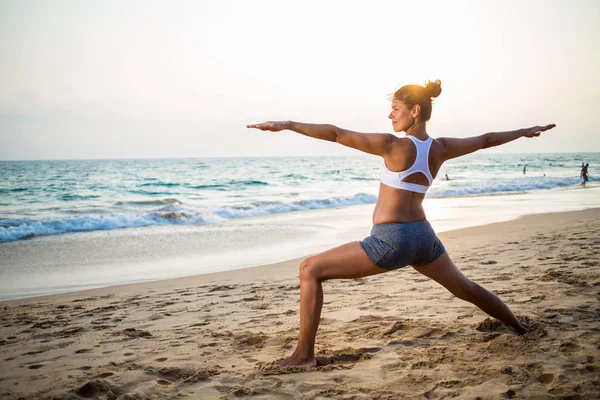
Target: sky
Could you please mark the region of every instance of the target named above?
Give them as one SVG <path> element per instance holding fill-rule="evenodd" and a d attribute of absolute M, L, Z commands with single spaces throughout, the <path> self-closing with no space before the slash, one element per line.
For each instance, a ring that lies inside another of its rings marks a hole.
<path fill-rule="evenodd" d="M 245 124 L 274 120 L 328 123 L 356 131 L 392 133 L 388 96 L 403 85 L 441 79 L 443 92 L 434 102 L 432 117 L 427 126 L 429 135 L 462 137 L 552 123 L 558 127 L 535 139 L 523 139 L 489 150 L 495 152 L 600 152 L 600 4 L 597 0 L 465 1 L 379 1 L 361 2 L 313 0 L 293 1 L 235 0 L 177 1 L 80 0 L 62 1 L 0 0 L 0 160 L 344 155 L 360 155 L 357 150 L 287 132 L 272 133 L 246 129 Z"/>

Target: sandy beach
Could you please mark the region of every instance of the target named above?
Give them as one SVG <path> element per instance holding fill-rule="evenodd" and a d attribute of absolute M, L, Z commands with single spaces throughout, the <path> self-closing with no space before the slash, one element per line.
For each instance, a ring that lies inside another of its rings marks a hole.
<path fill-rule="evenodd" d="M 301 259 L 246 269 L 10 301 L 0 302 L 0 397 L 10 399 L 157 399 L 169 398 L 218 399 L 248 398 L 265 399 L 436 399 L 449 398 L 600 399 L 600 208 L 582 211 L 532 215 L 517 220 L 445 232 L 439 234 L 452 258 L 467 276 L 497 294 L 531 327 L 530 333 L 520 337 L 467 302 L 459 300 L 411 268 L 364 279 L 326 282 L 323 315 L 317 338 L 318 367 L 280 370 L 270 363 L 292 353 L 298 331 L 299 288 L 296 270 Z"/>

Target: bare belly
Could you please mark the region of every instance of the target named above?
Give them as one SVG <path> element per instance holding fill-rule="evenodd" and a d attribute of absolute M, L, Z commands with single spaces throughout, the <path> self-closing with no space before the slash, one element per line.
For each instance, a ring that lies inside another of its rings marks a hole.
<path fill-rule="evenodd" d="M 420 221 L 426 219 L 425 212 L 422 205 L 424 194 L 417 193 L 393 188 L 380 183 L 380 189 L 377 203 L 373 213 L 373 224 L 394 223 L 407 223 Z"/>

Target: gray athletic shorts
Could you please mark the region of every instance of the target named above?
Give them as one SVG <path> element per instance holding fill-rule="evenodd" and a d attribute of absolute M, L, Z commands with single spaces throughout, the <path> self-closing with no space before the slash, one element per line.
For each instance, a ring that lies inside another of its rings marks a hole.
<path fill-rule="evenodd" d="M 415 266 L 425 265 L 437 259 L 445 252 L 445 248 L 426 219 L 418 222 L 408 223 L 389 223 L 374 225 L 371 231 L 371 235 L 360 242 L 365 251 L 374 264 L 383 269 L 392 270 L 410 265 Z"/>

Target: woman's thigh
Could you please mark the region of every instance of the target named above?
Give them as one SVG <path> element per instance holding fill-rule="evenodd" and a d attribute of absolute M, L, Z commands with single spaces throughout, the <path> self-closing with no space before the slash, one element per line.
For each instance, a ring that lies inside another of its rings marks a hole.
<path fill-rule="evenodd" d="M 321 280 L 334 279 L 346 279 L 359 278 L 383 273 L 388 271 L 377 266 L 372 262 L 359 242 L 350 242 L 310 257 L 303 261 L 301 265 L 301 275 L 307 272 L 310 276 Z"/>

